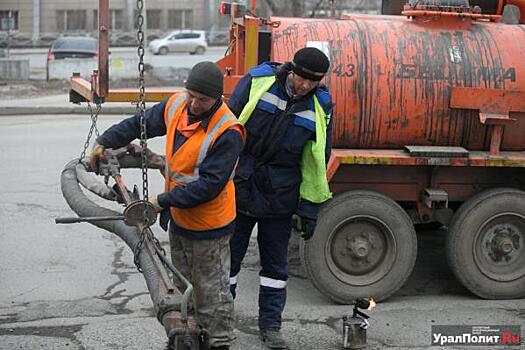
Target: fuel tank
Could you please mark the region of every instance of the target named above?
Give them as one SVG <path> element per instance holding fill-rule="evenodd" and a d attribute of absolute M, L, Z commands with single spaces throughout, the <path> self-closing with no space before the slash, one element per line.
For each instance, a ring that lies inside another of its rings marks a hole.
<path fill-rule="evenodd" d="M 325 19 L 270 18 L 274 22 L 281 22 L 271 31 L 271 59 L 279 62 L 290 61 L 295 51 L 305 46 L 316 46 L 328 54 L 331 62 L 330 71 L 324 81 L 329 88 L 335 103 L 332 140 L 333 147 L 342 148 L 394 149 L 409 145 L 461 146 L 469 150 L 488 150 L 490 142 L 490 126 L 481 123 L 478 110 L 450 108 L 452 87 L 466 87 L 525 91 L 525 26 L 447 16 L 439 17 L 369 16 L 357 15 L 338 20 Z M 517 121 L 506 127 L 503 136 L 502 151 L 525 151 L 525 111 L 510 111 L 510 117 Z"/>

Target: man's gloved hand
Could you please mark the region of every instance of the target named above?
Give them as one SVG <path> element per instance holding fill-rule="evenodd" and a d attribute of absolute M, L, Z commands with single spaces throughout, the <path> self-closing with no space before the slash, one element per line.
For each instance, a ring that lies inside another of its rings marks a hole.
<path fill-rule="evenodd" d="M 162 212 L 161 211 L 165 208 L 162 208 L 159 204 L 157 199 L 157 195 L 155 195 L 150 197 L 149 196 L 148 200 L 153 206 L 155 209 L 156 213 Z"/>
<path fill-rule="evenodd" d="M 103 160 L 105 147 L 95 142 L 89 157 L 90 166 L 93 171 L 98 174 L 99 172 L 99 163 L 102 158 Z"/>
<path fill-rule="evenodd" d="M 309 240 L 313 235 L 315 230 L 316 224 L 316 220 L 294 214 L 292 217 L 292 225 L 294 229 L 300 232 L 301 232 L 301 237 L 305 240 Z"/>
<path fill-rule="evenodd" d="M 309 240 L 313 235 L 315 230 L 316 224 L 316 220 L 311 219 L 304 217 L 302 218 L 303 230 L 303 234 L 300 236 L 305 240 Z"/>

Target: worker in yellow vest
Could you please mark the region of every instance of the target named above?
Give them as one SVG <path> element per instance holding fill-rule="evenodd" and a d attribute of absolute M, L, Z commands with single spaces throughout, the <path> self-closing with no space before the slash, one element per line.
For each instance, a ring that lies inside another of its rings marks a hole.
<path fill-rule="evenodd" d="M 148 138 L 166 135 L 166 155 L 165 192 L 149 199 L 161 214 L 161 224 L 166 230 L 168 221 L 172 262 L 193 285 L 195 315 L 198 323 L 209 332 L 211 349 L 222 350 L 229 349 L 233 326 L 233 300 L 229 289 L 230 255 L 229 241 L 234 231 L 234 221 L 236 217 L 235 191 L 233 180 L 234 169 L 244 143 L 245 131 L 222 99 L 223 89 L 223 74 L 214 62 L 201 62 L 193 67 L 185 84 L 186 92 L 177 93 L 167 100 L 146 110 L 145 116 Z M 137 114 L 111 127 L 99 137 L 92 153 L 93 158 L 100 157 L 105 148 L 119 148 L 140 137 L 140 116 Z M 176 279 L 176 286 L 183 287 Z"/>
<path fill-rule="evenodd" d="M 236 231 L 231 241 L 232 265 L 230 281 L 232 293 L 235 297 L 241 266 L 253 228 L 257 224 L 257 238 L 261 262 L 259 297 L 259 322 L 260 336 L 269 349 L 287 349 L 287 344 L 281 332 L 281 320 L 286 301 L 286 287 L 288 276 L 288 249 L 293 215 L 300 217 L 298 229 L 303 232 L 303 238 L 308 239 L 314 234 L 319 207 L 331 197 L 326 174 L 326 165 L 329 158 L 332 102 L 326 87 L 320 82 L 329 69 L 329 59 L 320 49 L 308 47 L 297 51 L 292 62 L 281 64 L 272 62 L 264 63 L 254 68 L 240 80 L 228 102 L 229 106 L 247 130 L 246 145 L 240 156 L 235 178 L 237 205 Z"/>

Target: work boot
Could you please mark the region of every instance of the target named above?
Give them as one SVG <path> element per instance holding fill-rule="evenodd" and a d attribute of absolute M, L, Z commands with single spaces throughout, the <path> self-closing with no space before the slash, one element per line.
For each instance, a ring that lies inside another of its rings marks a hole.
<path fill-rule="evenodd" d="M 265 329 L 260 331 L 260 335 L 261 339 L 265 344 L 267 348 L 272 349 L 289 349 L 284 339 L 281 334 L 280 330 L 276 329 Z"/>

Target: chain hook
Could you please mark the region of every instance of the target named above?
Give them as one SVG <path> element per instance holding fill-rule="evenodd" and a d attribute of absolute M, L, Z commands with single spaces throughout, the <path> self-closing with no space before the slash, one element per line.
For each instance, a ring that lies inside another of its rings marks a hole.
<path fill-rule="evenodd" d="M 91 124 L 86 141 L 85 140 L 84 146 L 79 158 L 79 163 L 81 163 L 85 156 L 87 149 L 88 149 L 93 132 L 95 132 L 96 137 L 100 136 L 99 135 L 99 132 L 97 126 L 97 121 L 99 114 L 101 110 L 101 104 L 100 102 L 96 102 L 96 109 L 94 113 L 93 111 L 93 107 L 89 102 L 88 100 L 87 104 L 89 112 L 90 112 Z"/>

